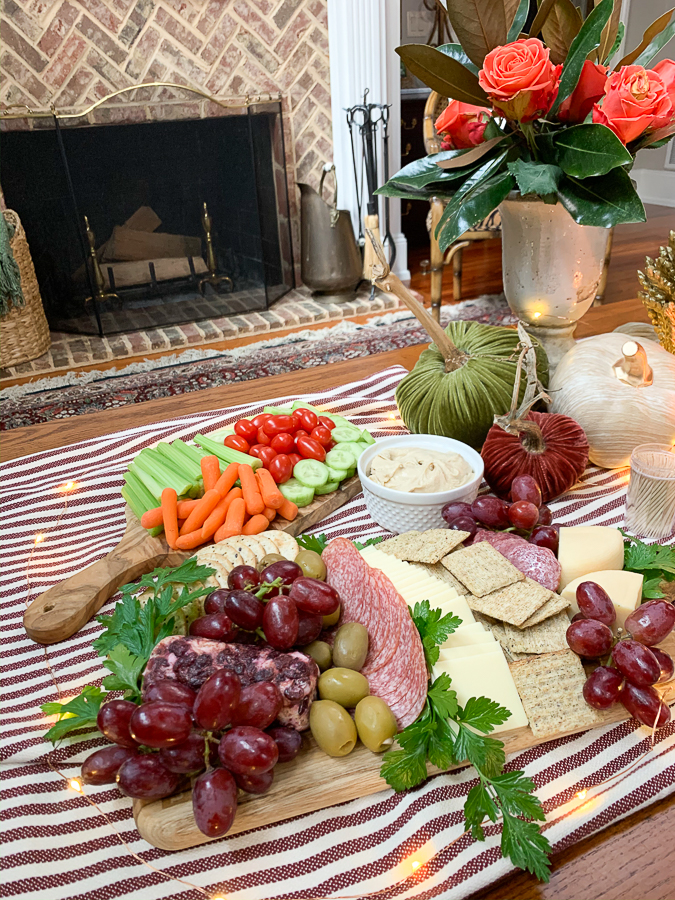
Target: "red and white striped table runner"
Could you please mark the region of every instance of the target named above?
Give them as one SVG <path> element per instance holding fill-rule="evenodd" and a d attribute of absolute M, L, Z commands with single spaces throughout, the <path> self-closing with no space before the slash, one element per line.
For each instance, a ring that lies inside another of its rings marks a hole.
<path fill-rule="evenodd" d="M 2 677 L 3 681 L 1 750 L 5 897 L 47 900 L 156 900 L 167 897 L 196 900 L 202 895 L 147 869 L 127 852 L 104 819 L 45 765 L 48 746 L 41 737 L 48 726 L 39 704 L 58 699 L 42 648 L 28 639 L 21 624 L 30 580 L 30 598 L 109 552 L 124 533 L 123 501 L 119 493 L 124 469 L 135 453 L 159 440 L 187 439 L 261 410 L 261 403 L 221 411 L 208 411 L 121 432 L 16 460 L 3 467 Z M 113 787 L 86 788 L 138 855 L 161 870 L 233 900 L 357 896 L 390 887 L 380 898 L 463 898 L 513 870 L 499 855 L 499 827 L 486 828 L 486 843 L 478 844 L 466 836 L 449 846 L 463 831 L 462 807 L 474 779 L 471 767 L 455 773 L 437 776 L 402 796 L 388 791 L 181 852 L 169 853 L 150 846 L 136 833 L 130 805 Z M 675 784 L 675 724 L 659 730 L 653 751 L 618 781 L 605 782 L 643 755 L 649 746 L 649 732 L 632 721 L 556 741 L 512 756 L 509 768 L 522 768 L 533 778 L 547 813 L 547 837 L 558 851 L 672 792 Z M 348 416 L 380 437 L 404 431 L 394 403 L 394 390 L 406 370 L 396 366 L 363 380 L 302 399 Z M 628 470 L 608 471 L 590 467 L 577 488 L 552 506 L 556 523 L 622 524 Z M 46 655 L 66 699 L 87 684 L 99 684 L 105 672 L 90 645 L 101 629 L 91 622 L 69 640 L 47 648 Z M 383 532 L 369 517 L 360 495 L 314 530 L 360 539 Z M 91 739 L 66 739 L 52 755 L 52 761 L 68 776 L 77 776 L 82 759 L 105 742 L 92 734 Z M 72 494 L 62 494 L 58 488 L 74 480 L 78 486 Z"/>

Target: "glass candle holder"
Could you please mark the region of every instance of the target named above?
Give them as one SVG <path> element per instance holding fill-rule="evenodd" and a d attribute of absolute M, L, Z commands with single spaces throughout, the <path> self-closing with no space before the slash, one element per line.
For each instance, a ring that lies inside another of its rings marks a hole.
<path fill-rule="evenodd" d="M 635 534 L 656 539 L 668 537 L 675 527 L 675 453 L 670 445 L 652 443 L 640 445 L 633 450 L 630 461 L 631 473 L 627 496 L 626 517 L 626 527 Z"/>

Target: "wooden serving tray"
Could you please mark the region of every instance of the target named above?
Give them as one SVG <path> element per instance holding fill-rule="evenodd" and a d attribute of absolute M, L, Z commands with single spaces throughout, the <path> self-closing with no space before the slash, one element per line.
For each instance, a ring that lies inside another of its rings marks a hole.
<path fill-rule="evenodd" d="M 382 756 L 373 753 L 360 744 L 347 757 L 331 758 L 319 749 L 310 733 L 305 733 L 303 748 L 296 759 L 275 767 L 275 780 L 270 790 L 264 795 L 247 794 L 240 790 L 236 818 L 228 834 L 235 834 L 376 793 L 389 788 L 379 774 Z M 133 800 L 134 818 L 141 837 L 158 848 L 170 851 L 182 850 L 208 843 L 219 838 L 208 838 L 198 830 L 193 816 L 190 790 L 162 800 L 153 801 Z M 499 733 L 495 736 L 504 743 L 505 751 L 509 754 L 588 729 L 564 730 L 544 738 L 535 738 L 529 726 Z M 603 714 L 603 720 L 597 727 L 629 719 L 630 715 L 621 704 L 616 704 Z M 659 646 L 675 657 L 675 631 Z M 675 680 L 664 686 L 663 699 L 671 703 L 675 698 Z M 430 774 L 437 774 L 442 771 L 430 765 Z"/>
<path fill-rule="evenodd" d="M 171 567 L 179 565 L 197 551 L 174 551 L 169 548 L 162 534 L 153 539 L 127 505 L 125 512 L 127 527 L 121 540 L 106 556 L 38 596 L 29 606 L 24 615 L 24 627 L 30 638 L 39 643 L 50 644 L 65 640 L 80 629 L 120 587 L 159 567 Z M 296 536 L 317 524 L 358 494 L 362 488 L 357 475 L 343 482 L 338 490 L 319 498 L 300 510 L 295 520 L 277 519 L 270 526 Z"/>

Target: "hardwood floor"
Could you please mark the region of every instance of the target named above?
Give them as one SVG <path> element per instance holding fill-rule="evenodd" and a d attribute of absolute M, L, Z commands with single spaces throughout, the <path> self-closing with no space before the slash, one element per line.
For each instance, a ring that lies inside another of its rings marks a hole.
<path fill-rule="evenodd" d="M 658 255 L 659 247 L 666 244 L 670 228 L 675 230 L 675 208 L 647 205 L 647 222 L 616 226 L 604 303 L 610 303 L 635 297 L 639 288 L 637 270 L 643 268 L 645 257 Z M 462 299 L 470 299 L 486 293 L 496 293 L 502 291 L 501 262 L 501 240 L 479 241 L 463 251 Z M 412 274 L 411 287 L 420 292 L 428 301 L 430 276 L 421 272 L 420 261 L 429 258 L 429 247 L 409 249 L 409 268 Z M 443 279 L 443 303 L 453 302 L 452 277 L 451 267 L 446 267 Z"/>

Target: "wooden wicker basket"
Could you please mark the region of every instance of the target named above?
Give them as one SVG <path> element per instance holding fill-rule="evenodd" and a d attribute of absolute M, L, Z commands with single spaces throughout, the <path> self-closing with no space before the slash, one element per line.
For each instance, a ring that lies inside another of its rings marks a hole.
<path fill-rule="evenodd" d="M 44 311 L 38 284 L 25 232 L 17 213 L 11 210 L 6 210 L 2 213 L 15 229 L 14 234 L 10 241 L 12 252 L 20 270 L 21 282 L 25 303 L 24 307 L 12 307 L 9 313 L 0 319 L 0 360 L 3 367 L 14 366 L 41 356 L 49 349 L 51 341 L 49 328 Z"/>

